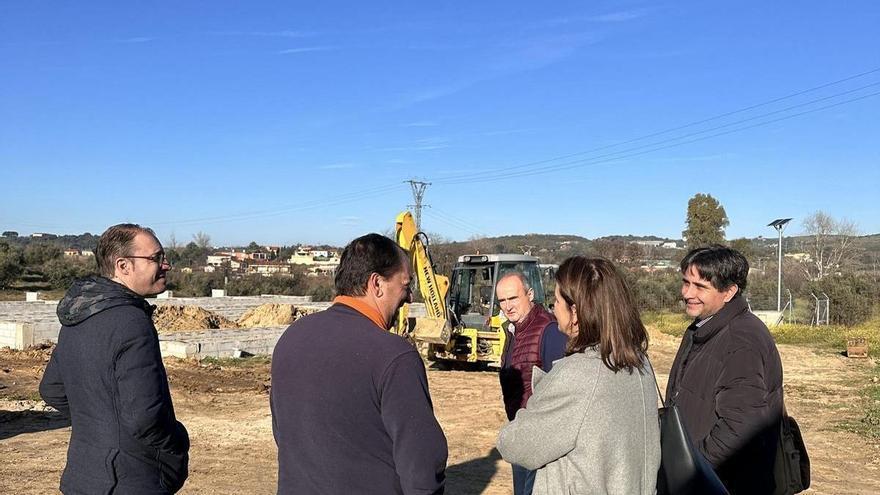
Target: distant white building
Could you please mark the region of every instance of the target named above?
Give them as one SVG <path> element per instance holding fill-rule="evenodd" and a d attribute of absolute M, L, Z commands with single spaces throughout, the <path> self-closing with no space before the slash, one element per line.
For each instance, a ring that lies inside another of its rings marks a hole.
<path fill-rule="evenodd" d="M 809 253 L 799 252 L 797 253 L 784 253 L 784 257 L 787 258 L 793 259 L 800 262 L 809 262 L 813 259 Z"/>
<path fill-rule="evenodd" d="M 290 274 L 290 265 L 285 263 L 268 261 L 256 261 L 247 266 L 247 272 L 250 274 L 259 274 L 265 276 L 270 276 L 276 274 Z"/>
<path fill-rule="evenodd" d="M 324 250 L 313 250 L 306 248 L 300 248 L 288 260 L 289 264 L 306 265 L 312 265 L 329 266 L 334 267 L 339 265 L 339 256 L 337 252 Z"/>
<path fill-rule="evenodd" d="M 650 247 L 659 247 L 663 245 L 664 241 L 646 240 L 639 240 L 637 241 L 633 241 L 633 243 L 638 245 Z"/>
<path fill-rule="evenodd" d="M 640 270 L 648 272 L 652 272 L 675 269 L 676 267 L 671 261 L 667 260 L 646 260 L 639 268 Z"/>
<path fill-rule="evenodd" d="M 208 255 L 206 261 L 206 266 L 216 267 L 220 267 L 227 263 L 229 263 L 231 259 L 231 256 L 225 253 L 216 253 L 218 254 Z"/>

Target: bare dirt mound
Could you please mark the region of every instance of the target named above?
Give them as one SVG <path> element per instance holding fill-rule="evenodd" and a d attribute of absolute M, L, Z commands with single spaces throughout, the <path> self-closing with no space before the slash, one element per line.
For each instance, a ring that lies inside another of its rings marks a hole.
<path fill-rule="evenodd" d="M 237 323 L 233 321 L 197 306 L 187 306 L 159 305 L 153 313 L 153 320 L 158 332 L 163 333 L 209 329 L 228 328 L 238 328 Z"/>
<path fill-rule="evenodd" d="M 244 328 L 288 325 L 302 316 L 316 312 L 316 309 L 306 308 L 298 308 L 291 304 L 267 303 L 251 309 L 246 312 L 238 320 L 238 326 Z"/>

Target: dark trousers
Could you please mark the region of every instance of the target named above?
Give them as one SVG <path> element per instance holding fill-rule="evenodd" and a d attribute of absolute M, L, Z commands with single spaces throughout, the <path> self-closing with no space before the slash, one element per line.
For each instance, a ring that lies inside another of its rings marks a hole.
<path fill-rule="evenodd" d="M 532 493 L 536 471 L 529 470 L 521 466 L 512 464 L 514 495 L 531 495 Z"/>

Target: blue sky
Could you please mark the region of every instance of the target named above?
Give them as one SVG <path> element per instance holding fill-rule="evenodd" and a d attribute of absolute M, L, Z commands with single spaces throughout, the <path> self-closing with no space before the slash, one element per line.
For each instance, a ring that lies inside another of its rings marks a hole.
<path fill-rule="evenodd" d="M 0 11 L 0 164 L 2 171 L 0 230 L 98 233 L 111 224 L 129 220 L 154 227 L 165 242 L 171 234 L 184 243 L 198 230 L 210 234 L 215 244 L 345 243 L 360 233 L 388 230 L 396 214 L 413 201 L 406 179 L 428 180 L 423 229 L 450 239 L 529 233 L 561 233 L 595 237 L 614 234 L 681 236 L 688 198 L 701 191 L 719 198 L 730 218 L 728 238 L 776 234 L 766 224 L 778 217 L 796 218 L 786 233 L 798 233 L 802 219 L 817 210 L 854 221 L 864 234 L 880 231 L 880 71 L 880 2 L 794 2 L 510 2 L 467 2 L 207 2 L 1 2 Z"/>

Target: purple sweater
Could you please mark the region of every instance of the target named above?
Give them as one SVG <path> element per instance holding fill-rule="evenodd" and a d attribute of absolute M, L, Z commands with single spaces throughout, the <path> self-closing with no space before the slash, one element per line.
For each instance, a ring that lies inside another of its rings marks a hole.
<path fill-rule="evenodd" d="M 415 349 L 399 337 L 381 329 L 353 308 L 336 303 L 327 310 L 299 319 L 286 330 L 275 347 L 272 364 L 271 410 L 279 463 L 278 494 L 436 494 L 444 491 L 447 442 L 433 412 L 424 365 Z"/>

